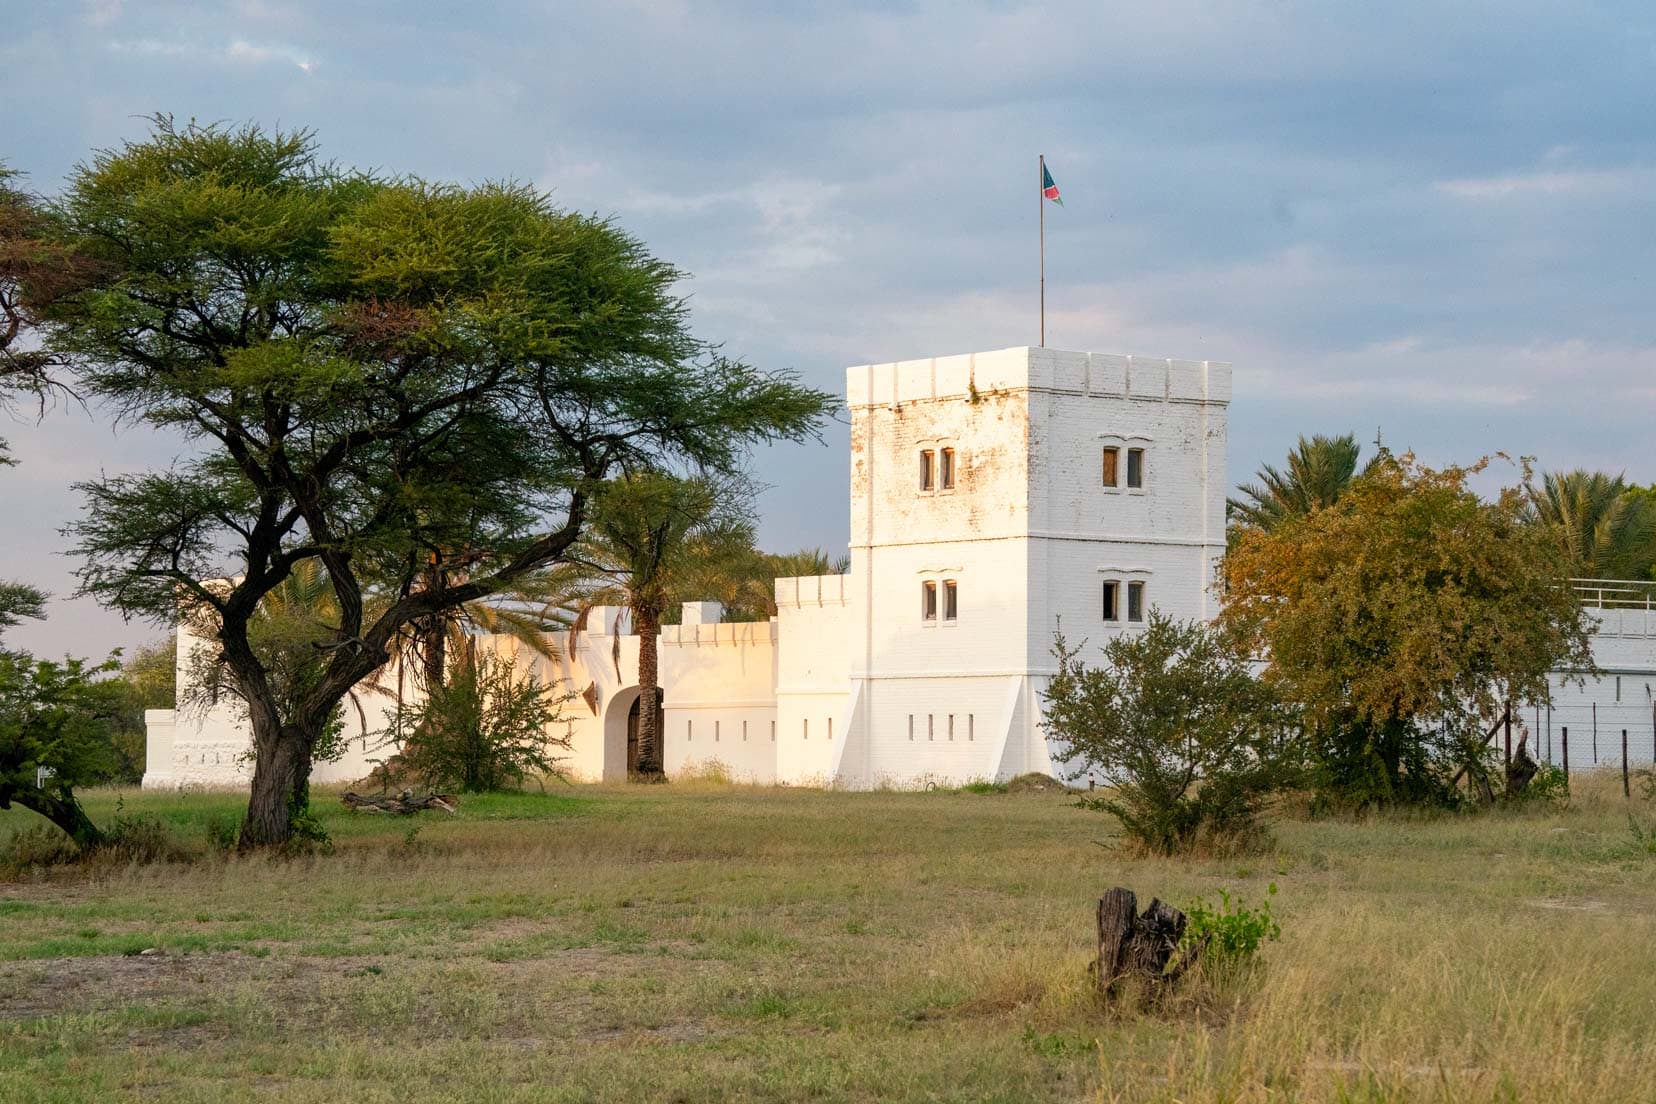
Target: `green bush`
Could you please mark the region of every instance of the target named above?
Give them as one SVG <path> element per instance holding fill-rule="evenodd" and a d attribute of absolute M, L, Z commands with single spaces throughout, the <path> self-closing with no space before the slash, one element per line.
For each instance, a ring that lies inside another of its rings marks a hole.
<path fill-rule="evenodd" d="M 1297 778 L 1295 754 L 1279 703 L 1249 671 L 1249 656 L 1229 638 L 1198 622 L 1174 622 L 1153 609 L 1143 630 L 1114 636 L 1102 647 L 1103 664 L 1088 668 L 1060 634 L 1053 649 L 1059 667 L 1046 692 L 1046 730 L 1061 745 L 1055 759 L 1074 768 L 1071 779 L 1102 774 L 1110 786 L 1081 804 L 1116 814 L 1129 838 L 1152 852 L 1168 854 L 1206 847 L 1224 851 L 1256 846 L 1264 832 L 1258 818 L 1267 799 Z"/>
<path fill-rule="evenodd" d="M 1238 965 L 1252 959 L 1264 942 L 1280 939 L 1281 929 L 1271 912 L 1269 899 L 1277 893 L 1277 885 L 1270 883 L 1266 899 L 1256 908 L 1249 907 L 1223 889 L 1219 890 L 1219 902 L 1216 908 L 1203 898 L 1184 907 L 1188 920 L 1183 940 L 1187 946 L 1207 941 L 1204 956 L 1208 962 L 1226 966 Z"/>
<path fill-rule="evenodd" d="M 520 678 L 514 660 L 467 649 L 453 667 L 447 684 L 433 687 L 425 702 L 391 714 L 390 738 L 401 743 L 397 766 L 433 789 L 455 789 L 476 794 L 521 787 L 527 779 L 562 774 L 553 749 L 569 747 L 569 737 L 552 735 L 552 729 L 562 721 L 561 706 L 573 697 L 530 676 Z"/>
<path fill-rule="evenodd" d="M 1562 767 L 1552 764 L 1542 763 L 1528 784 L 1518 796 L 1523 801 L 1527 803 L 1562 804 L 1569 799 L 1569 787 L 1568 776 Z"/>
<path fill-rule="evenodd" d="M 14 880 L 32 871 L 75 862 L 82 853 L 64 832 L 52 825 L 38 824 L 12 834 L 0 847 L 0 880 Z"/>
<path fill-rule="evenodd" d="M 175 862 L 189 860 L 189 854 L 173 837 L 165 825 L 159 819 L 149 816 L 126 816 L 122 805 L 118 804 L 117 812 L 102 844 L 93 853 L 98 859 L 118 863 L 146 864 L 160 862 Z"/>
<path fill-rule="evenodd" d="M 236 849 L 241 829 L 241 818 L 218 815 L 212 815 L 203 822 L 203 828 L 210 846 L 216 851 L 227 852 Z"/>

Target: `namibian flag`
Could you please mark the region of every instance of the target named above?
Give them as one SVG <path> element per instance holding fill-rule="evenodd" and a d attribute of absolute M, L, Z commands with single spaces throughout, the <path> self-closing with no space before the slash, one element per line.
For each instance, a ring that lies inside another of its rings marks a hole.
<path fill-rule="evenodd" d="M 1060 206 L 1063 204 L 1058 187 L 1054 181 L 1050 171 L 1043 162 L 1042 167 L 1042 193 L 1045 199 L 1049 200 Z"/>

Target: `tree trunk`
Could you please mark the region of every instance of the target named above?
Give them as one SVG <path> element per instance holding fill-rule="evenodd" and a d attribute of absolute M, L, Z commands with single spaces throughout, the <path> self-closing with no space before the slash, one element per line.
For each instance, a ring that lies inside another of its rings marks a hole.
<path fill-rule="evenodd" d="M 1402 719 L 1394 717 L 1384 721 L 1379 730 L 1377 751 L 1383 765 L 1391 799 L 1396 800 L 1401 795 L 1402 781 L 1402 753 L 1407 723 Z"/>
<path fill-rule="evenodd" d="M 255 764 L 247 815 L 243 824 L 238 846 L 242 850 L 283 845 L 292 838 L 294 813 L 308 806 L 308 780 L 311 752 L 317 735 L 304 733 L 297 725 L 283 725 L 274 732 L 260 733 L 261 724 L 255 719 Z"/>
<path fill-rule="evenodd" d="M 435 689 L 444 686 L 446 682 L 446 660 L 447 626 L 444 618 L 433 615 L 420 630 L 422 671 L 428 696 Z"/>
<path fill-rule="evenodd" d="M 651 607 L 634 608 L 634 628 L 639 637 L 639 681 L 640 707 L 638 731 L 638 772 L 642 777 L 659 777 L 663 772 L 661 729 L 658 686 L 658 636 L 660 629 L 660 613 Z"/>
<path fill-rule="evenodd" d="M 88 852 L 104 845 L 108 838 L 90 819 L 72 793 L 65 791 L 55 795 L 45 790 L 23 787 L 8 791 L 0 790 L 0 809 L 7 808 L 12 801 L 46 818 L 66 833 L 82 852 Z"/>

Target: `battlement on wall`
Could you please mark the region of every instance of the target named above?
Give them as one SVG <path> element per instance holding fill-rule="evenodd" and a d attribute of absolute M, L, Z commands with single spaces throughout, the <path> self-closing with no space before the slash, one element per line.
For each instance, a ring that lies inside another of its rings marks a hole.
<path fill-rule="evenodd" d="M 846 605 L 849 599 L 847 583 L 849 575 L 827 575 L 775 579 L 775 599 L 779 608 L 792 608 Z"/>
<path fill-rule="evenodd" d="M 771 645 L 776 641 L 776 624 L 772 621 L 758 622 L 724 622 L 708 624 L 683 624 L 662 626 L 659 643 L 664 646 Z"/>
<path fill-rule="evenodd" d="M 1007 349 L 847 368 L 847 405 L 852 408 L 900 405 L 904 403 L 979 396 L 1000 391 L 1051 391 L 1152 401 L 1228 404 L 1231 397 L 1231 367 L 1229 363 L 1066 351 L 1029 346 Z"/>

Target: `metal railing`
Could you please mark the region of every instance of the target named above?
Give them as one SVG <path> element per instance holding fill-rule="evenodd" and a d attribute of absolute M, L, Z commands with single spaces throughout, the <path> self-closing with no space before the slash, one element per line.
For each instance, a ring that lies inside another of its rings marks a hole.
<path fill-rule="evenodd" d="M 1656 610 L 1656 581 L 1601 579 L 1570 579 L 1569 584 L 1585 607 L 1601 609 L 1642 609 L 1647 611 Z"/>

